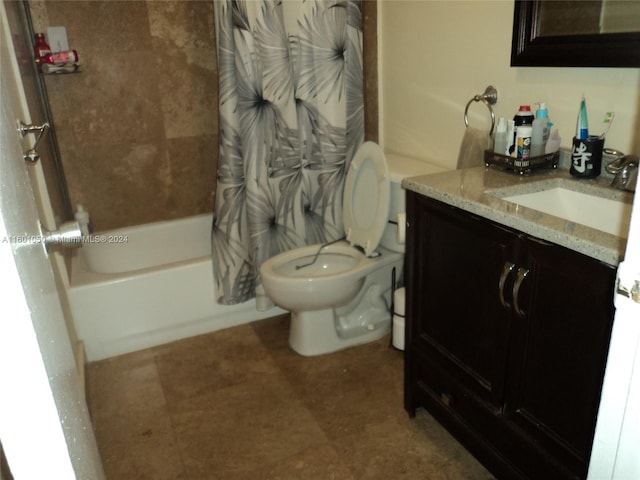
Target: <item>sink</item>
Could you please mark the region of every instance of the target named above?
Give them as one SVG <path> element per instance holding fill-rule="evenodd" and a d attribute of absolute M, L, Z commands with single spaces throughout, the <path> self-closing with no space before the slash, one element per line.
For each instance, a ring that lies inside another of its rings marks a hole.
<path fill-rule="evenodd" d="M 632 205 L 624 202 L 575 191 L 560 187 L 556 187 L 537 192 L 513 195 L 502 197 L 503 200 L 561 218 L 579 224 L 583 225 L 624 238 L 628 237 L 629 227 Z"/>

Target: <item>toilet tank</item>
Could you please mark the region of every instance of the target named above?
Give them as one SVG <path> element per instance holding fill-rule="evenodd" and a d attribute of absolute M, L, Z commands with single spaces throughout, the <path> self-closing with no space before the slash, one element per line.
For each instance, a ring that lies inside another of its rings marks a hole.
<path fill-rule="evenodd" d="M 447 169 L 429 162 L 410 158 L 394 154 L 385 154 L 389 172 L 390 180 L 390 198 L 389 221 L 394 223 L 388 223 L 383 234 L 380 245 L 392 251 L 404 253 L 405 249 L 405 245 L 397 242 L 397 227 L 396 222 L 398 213 L 405 212 L 406 200 L 405 191 L 401 186 L 402 180 L 407 177 L 436 173 L 446 171 Z"/>

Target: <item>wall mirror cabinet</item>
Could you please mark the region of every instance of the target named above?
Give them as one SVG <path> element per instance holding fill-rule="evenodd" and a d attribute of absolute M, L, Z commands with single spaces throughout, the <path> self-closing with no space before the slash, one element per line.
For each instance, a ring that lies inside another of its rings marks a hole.
<path fill-rule="evenodd" d="M 511 66 L 597 67 L 640 67 L 640 3 L 636 0 L 596 0 L 574 1 L 539 0 L 515 0 L 514 21 L 512 43 Z"/>

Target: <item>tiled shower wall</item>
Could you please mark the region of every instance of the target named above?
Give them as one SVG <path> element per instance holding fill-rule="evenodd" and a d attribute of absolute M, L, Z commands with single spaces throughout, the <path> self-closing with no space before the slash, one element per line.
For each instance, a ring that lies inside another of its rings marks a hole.
<path fill-rule="evenodd" d="M 90 213 L 96 231 L 211 212 L 214 200 L 218 137 L 218 93 L 213 4 L 213 0 L 167 1 L 88 1 L 30 0 L 35 31 L 46 31 L 46 26 L 66 26 L 70 48 L 77 49 L 82 73 L 46 76 L 46 85 L 71 200 L 74 205 L 83 204 Z M 377 140 L 377 106 L 375 1 L 366 1 L 364 5 L 367 89 L 367 139 Z"/>
<path fill-rule="evenodd" d="M 212 209 L 217 155 L 217 87 L 213 3 L 209 1 L 67 1 L 50 0 L 45 2 L 31 1 L 35 30 L 46 30 L 46 26 L 66 26 L 70 47 L 78 51 L 82 68 L 79 74 L 46 76 L 46 84 L 72 204 L 82 203 L 89 211 L 96 231 L 207 212 Z"/>

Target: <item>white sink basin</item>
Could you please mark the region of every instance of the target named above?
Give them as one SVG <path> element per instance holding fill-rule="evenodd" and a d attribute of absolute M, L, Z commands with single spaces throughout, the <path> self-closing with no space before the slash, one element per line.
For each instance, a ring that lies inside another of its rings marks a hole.
<path fill-rule="evenodd" d="M 501 197 L 506 201 L 558 217 L 624 238 L 628 238 L 629 224 L 632 206 L 626 203 L 579 192 L 560 187 L 556 187 L 538 192 Z"/>

